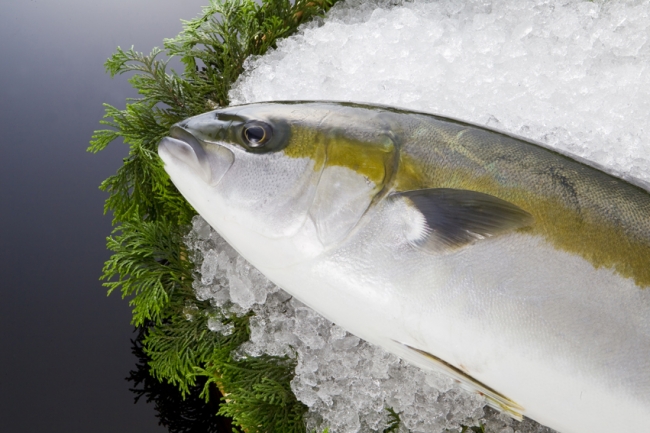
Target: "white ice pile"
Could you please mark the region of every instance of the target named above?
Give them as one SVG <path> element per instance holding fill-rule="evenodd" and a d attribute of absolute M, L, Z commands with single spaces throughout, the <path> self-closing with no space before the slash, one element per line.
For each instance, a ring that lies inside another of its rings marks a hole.
<path fill-rule="evenodd" d="M 650 183 L 650 41 L 650 1 L 583 2 L 566 0 L 463 0 L 415 1 L 401 4 L 380 0 L 350 0 L 335 7 L 323 21 L 306 26 L 297 35 L 280 42 L 278 49 L 246 62 L 246 72 L 230 93 L 233 104 L 272 100 L 340 100 L 386 104 L 450 116 L 514 133 L 584 157 L 622 176 Z M 298 366 L 292 386 L 298 398 L 310 407 L 309 426 L 328 425 L 334 433 L 378 430 L 387 422 L 386 406 L 402 413 L 403 426 L 414 432 L 442 432 L 461 423 L 472 424 L 483 416 L 483 401 L 455 388 L 448 380 L 414 368 L 342 331 L 267 281 L 197 217 L 187 243 L 200 254 L 200 279 L 195 280 L 196 295 L 239 314 L 253 309 L 251 341 L 240 350 L 246 353 L 297 356 Z M 487 432 L 548 432 L 532 422 L 520 424 L 487 410 Z M 228 332 L 216 317 L 209 325 L 215 331 Z"/>

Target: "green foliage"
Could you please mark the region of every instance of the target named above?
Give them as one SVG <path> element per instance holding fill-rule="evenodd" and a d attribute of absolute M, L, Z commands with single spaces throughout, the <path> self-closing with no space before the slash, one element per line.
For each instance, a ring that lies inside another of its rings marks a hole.
<path fill-rule="evenodd" d="M 243 71 L 244 60 L 252 55 L 263 55 L 270 48 L 275 47 L 277 39 L 287 36 L 293 33 L 301 23 L 329 9 L 336 0 L 297 0 L 293 3 L 289 0 L 264 0 L 261 5 L 249 0 L 233 0 L 229 1 L 211 1 L 211 5 L 204 9 L 203 16 L 197 19 L 184 22 L 184 31 L 175 38 L 165 40 L 165 46 L 170 54 L 179 56 L 185 67 L 184 75 L 195 85 L 192 92 L 194 102 L 208 109 L 229 105 L 228 92 L 234 82 Z"/>
<path fill-rule="evenodd" d="M 208 304 L 196 301 L 192 287 L 193 265 L 184 248 L 183 238 L 195 212 L 170 181 L 157 154 L 157 145 L 173 124 L 185 118 L 228 104 L 228 92 L 243 70 L 245 60 L 250 56 L 261 55 L 274 47 L 278 39 L 294 32 L 301 23 L 328 10 L 336 0 L 264 0 L 261 5 L 252 0 L 211 0 L 199 18 L 183 22 L 184 30 L 176 37 L 164 41 L 165 51 L 156 48 L 149 54 L 119 48 L 104 64 L 111 77 L 131 73 L 129 81 L 141 97 L 128 100 L 124 110 L 105 104 L 105 117 L 99 122 L 107 128 L 94 132 L 88 151 L 97 153 L 119 138 L 129 147 L 129 153 L 117 173 L 104 181 L 99 187 L 110 195 L 105 204 L 105 212 L 112 212 L 115 230 L 106 242 L 113 255 L 105 264 L 102 277 L 109 294 L 118 289 L 129 300 L 133 314 L 132 323 L 142 331 L 142 352 L 146 355 L 151 376 L 161 382 L 178 388 L 183 397 L 197 390 L 199 381 L 204 384 L 201 397 L 207 401 L 215 384 L 227 398 L 223 399 L 218 413 L 232 418 L 234 424 L 247 432 L 301 432 L 305 430 L 302 418 L 306 407 L 296 400 L 289 385 L 294 369 L 293 360 L 265 356 L 258 358 L 234 358 L 233 353 L 249 336 L 248 317 L 225 317 Z M 216 315 L 235 327 L 229 336 L 208 331 L 207 321 Z M 185 67 L 182 75 L 169 70 L 166 56 L 179 56 Z"/>
<path fill-rule="evenodd" d="M 298 402 L 291 390 L 289 383 L 292 378 L 295 365 L 291 360 L 274 358 L 269 356 L 264 356 L 257 358 L 246 358 L 236 363 L 224 361 L 220 379 L 223 390 L 237 395 L 237 399 L 222 406 L 219 413 L 232 418 L 235 424 L 245 426 L 246 432 L 267 432 L 271 431 L 293 433 L 304 432 L 305 428 L 302 417 L 306 410 L 305 406 Z M 222 350 L 222 354 L 231 358 Z M 273 364 L 275 368 L 268 367 Z"/>
<path fill-rule="evenodd" d="M 154 376 L 158 379 L 176 385 L 184 395 L 190 392 L 199 377 L 207 378 L 201 395 L 208 401 L 210 386 L 216 385 L 227 398 L 227 404 L 222 404 L 218 414 L 233 418 L 233 424 L 241 426 L 246 432 L 304 432 L 302 417 L 306 409 L 291 392 L 289 384 L 295 367 L 293 360 L 263 356 L 258 358 L 246 357 L 235 359 L 232 353 L 249 338 L 248 317 L 231 317 L 221 321 L 225 324 L 234 324 L 234 330 L 229 336 L 208 331 L 207 320 L 215 314 L 207 304 L 193 303 L 186 306 L 183 313 L 150 330 L 144 340 L 145 351 L 150 358 L 149 365 Z"/>
<path fill-rule="evenodd" d="M 389 419 L 387 427 L 383 431 L 383 433 L 389 433 L 398 432 L 400 427 L 401 420 L 400 419 L 399 413 L 395 412 L 393 408 L 387 408 L 389 415 Z"/>
<path fill-rule="evenodd" d="M 104 266 L 102 279 L 109 280 L 115 277 L 113 281 L 105 282 L 109 294 L 121 286 L 122 297 L 131 297 L 130 304 L 133 308 L 133 316 L 132 323 L 136 326 L 142 326 L 149 321 L 158 324 L 178 309 L 169 304 L 174 300 L 181 302 L 192 295 L 191 288 L 186 282 L 191 281 L 192 264 L 185 257 L 179 226 L 163 218 L 154 222 L 150 222 L 134 220 L 122 223 L 107 240 L 108 249 L 115 252 Z"/>
<path fill-rule="evenodd" d="M 144 351 L 143 340 L 147 333 L 145 328 L 139 328 L 138 336 L 132 342 L 132 352 L 138 361 L 135 367 L 130 373 L 127 379 L 131 384 L 130 391 L 135 394 L 135 403 L 143 398 L 147 403 L 152 403 L 160 425 L 164 426 L 170 433 L 190 433 L 195 432 L 208 433 L 241 432 L 237 429 L 233 430 L 232 419 L 214 414 L 218 412 L 222 395 L 216 385 L 208 386 L 211 401 L 207 401 L 200 395 L 206 384 L 206 377 L 197 377 L 197 383 L 189 388 L 187 393 L 182 394 L 176 385 L 160 381 L 152 376 L 149 371 L 150 358 Z"/>
<path fill-rule="evenodd" d="M 471 433 L 469 432 L 476 433 L 486 433 L 484 424 L 479 426 L 475 426 L 471 427 L 463 426 L 461 432 L 462 433 Z"/>
<path fill-rule="evenodd" d="M 99 188 L 110 194 L 105 204 L 105 212 L 112 211 L 114 216 L 113 223 L 117 224 L 124 221 L 143 220 L 156 220 L 160 218 L 175 218 L 178 224 L 188 224 L 194 212 L 191 207 L 176 190 L 163 168 L 162 163 L 157 154 L 157 144 L 168 132 L 171 125 L 182 118 L 172 118 L 166 110 L 158 108 L 153 100 L 140 100 L 126 105 L 126 109 L 120 110 L 107 104 L 105 117 L 113 120 L 102 120 L 102 124 L 110 126 L 115 129 L 95 131 L 88 151 L 97 152 L 103 149 L 112 141 L 120 137 L 130 146 L 128 156 L 116 174 L 103 181 Z"/>

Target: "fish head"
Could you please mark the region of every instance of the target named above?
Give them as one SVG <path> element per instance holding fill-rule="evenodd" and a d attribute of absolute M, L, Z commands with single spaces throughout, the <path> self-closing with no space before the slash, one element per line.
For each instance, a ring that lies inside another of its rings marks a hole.
<path fill-rule="evenodd" d="M 345 237 L 356 224 L 385 186 L 393 165 L 394 144 L 375 111 L 346 110 L 345 106 L 323 103 L 261 103 L 219 109 L 184 120 L 171 128 L 170 135 L 159 143 L 159 154 L 172 181 L 195 209 L 227 240 L 247 258 L 261 254 L 276 257 L 278 265 L 314 255 Z M 283 247 L 291 257 L 282 256 Z M 250 249 L 259 251 L 248 254 L 243 252 Z"/>

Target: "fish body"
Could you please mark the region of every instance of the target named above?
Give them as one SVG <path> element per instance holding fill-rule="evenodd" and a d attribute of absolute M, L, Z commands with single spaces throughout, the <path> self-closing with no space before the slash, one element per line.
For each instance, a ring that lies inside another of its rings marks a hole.
<path fill-rule="evenodd" d="M 484 394 L 491 405 L 519 419 L 523 414 L 563 433 L 645 431 L 650 424 L 650 196 L 648 191 L 569 156 L 510 135 L 452 119 L 387 107 L 331 102 L 280 102 L 236 106 L 207 113 L 179 122 L 159 145 L 160 155 L 173 182 L 198 212 L 238 251 L 273 282 L 341 327 L 423 368 L 441 371 L 457 379 L 465 388 Z"/>

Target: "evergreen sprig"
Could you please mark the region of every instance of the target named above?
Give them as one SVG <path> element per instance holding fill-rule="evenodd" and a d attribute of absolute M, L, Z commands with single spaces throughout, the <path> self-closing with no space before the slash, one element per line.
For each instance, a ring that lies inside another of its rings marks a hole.
<path fill-rule="evenodd" d="M 111 280 L 104 284 L 109 289 L 108 294 L 121 286 L 122 297 L 132 297 L 129 303 L 133 308 L 133 326 L 143 326 L 145 322 L 160 323 L 177 308 L 167 308 L 174 297 L 178 302 L 192 295 L 191 288 L 187 283 L 192 277 L 192 264 L 186 260 L 179 226 L 166 219 L 161 219 L 155 222 L 139 221 L 124 222 L 114 231 L 114 235 L 108 238 L 107 247 L 114 253 L 104 265 L 102 279 Z"/>
<path fill-rule="evenodd" d="M 197 376 L 208 376 L 208 383 L 215 383 L 219 385 L 220 369 L 223 362 L 229 360 L 223 356 L 222 352 L 230 353 L 248 339 L 248 317 L 233 317 L 226 321 L 234 325 L 234 332 L 228 336 L 210 331 L 207 324 L 210 313 L 210 306 L 206 303 L 197 305 L 192 302 L 192 309 L 185 308 L 180 315 L 176 315 L 160 325 L 151 328 L 144 340 L 145 351 L 149 356 L 151 360 L 149 364 L 154 377 L 177 385 L 183 395 L 189 392 L 189 387 L 195 385 Z M 205 367 L 210 363 L 217 369 Z"/>
<path fill-rule="evenodd" d="M 486 433 L 484 425 L 480 425 L 478 426 L 473 426 L 471 427 L 463 426 L 461 430 L 461 433 L 471 433 L 469 432 L 476 433 Z"/>
<path fill-rule="evenodd" d="M 262 55 L 275 46 L 278 39 L 293 34 L 301 23 L 323 13 L 338 0 L 266 0 L 259 4 L 249 0 L 232 0 L 230 1 L 211 1 L 211 5 L 204 9 L 202 17 L 184 22 L 184 31 L 175 38 L 165 40 L 165 47 L 171 55 L 178 55 L 185 66 L 184 75 L 197 86 L 193 91 L 198 103 L 209 109 L 229 105 L 228 93 L 232 85 L 244 70 L 244 61 L 251 56 Z"/>
<path fill-rule="evenodd" d="M 386 427 L 383 431 L 383 433 L 393 433 L 398 432 L 400 427 L 401 421 L 399 414 L 392 408 L 387 408 L 388 416 L 388 422 Z"/>
<path fill-rule="evenodd" d="M 97 153 L 119 138 L 129 146 L 129 153 L 117 173 L 104 181 L 99 188 L 109 193 L 104 212 L 112 212 L 115 230 L 106 242 L 113 255 L 105 264 L 102 277 L 109 294 L 117 290 L 130 299 L 134 324 L 143 331 L 142 350 L 147 357 L 151 377 L 177 387 L 182 397 L 196 391 L 199 378 L 204 385 L 200 396 L 207 401 L 210 387 L 217 385 L 224 396 L 219 413 L 232 418 L 235 425 L 248 432 L 304 432 L 303 417 L 306 407 L 296 400 L 289 386 L 295 366 L 293 360 L 268 356 L 235 358 L 232 352 L 249 338 L 248 317 L 225 317 L 225 321 L 235 327 L 231 335 L 210 332 L 206 326 L 209 318 L 217 314 L 208 303 L 196 301 L 192 287 L 194 265 L 184 249 L 183 238 L 195 212 L 170 181 L 157 154 L 157 146 L 173 124 L 185 118 L 228 104 L 228 92 L 242 72 L 246 58 L 261 55 L 276 46 L 277 40 L 294 32 L 301 23 L 327 11 L 338 0 L 263 0 L 260 5 L 253 0 L 212 0 L 198 18 L 183 22 L 184 30 L 176 37 L 164 41 L 165 51 L 156 48 L 149 54 L 119 48 L 104 64 L 110 76 L 133 74 L 128 80 L 141 97 L 128 100 L 124 110 L 105 104 L 105 117 L 99 122 L 107 128 L 95 131 L 88 150 Z M 166 56 L 179 56 L 185 66 L 182 75 L 169 70 Z"/>
<path fill-rule="evenodd" d="M 160 425 L 168 429 L 169 433 L 191 433 L 195 432 L 208 433 L 241 432 L 233 427 L 231 418 L 215 415 L 219 409 L 218 404 L 222 396 L 218 388 L 214 385 L 209 387 L 211 401 L 206 401 L 200 395 L 205 386 L 206 378 L 197 377 L 197 384 L 189 388 L 185 395 L 179 393 L 176 385 L 159 381 L 150 375 L 149 366 L 150 358 L 144 351 L 143 341 L 148 328 L 139 328 L 137 336 L 132 342 L 132 352 L 138 361 L 134 369 L 130 373 L 127 379 L 131 384 L 130 390 L 135 394 L 135 403 L 143 398 L 147 402 L 153 404 Z"/>
<path fill-rule="evenodd" d="M 219 414 L 231 417 L 236 425 L 246 426 L 246 432 L 276 432 L 299 433 L 305 431 L 303 416 L 307 408 L 297 400 L 290 388 L 290 382 L 293 377 L 295 365 L 293 361 L 264 355 L 258 358 L 248 357 L 236 362 L 224 362 L 220 378 L 222 390 L 238 397 L 221 406 Z M 222 354 L 232 360 L 231 353 L 227 354 L 222 350 Z M 268 368 L 271 364 L 275 368 Z"/>

